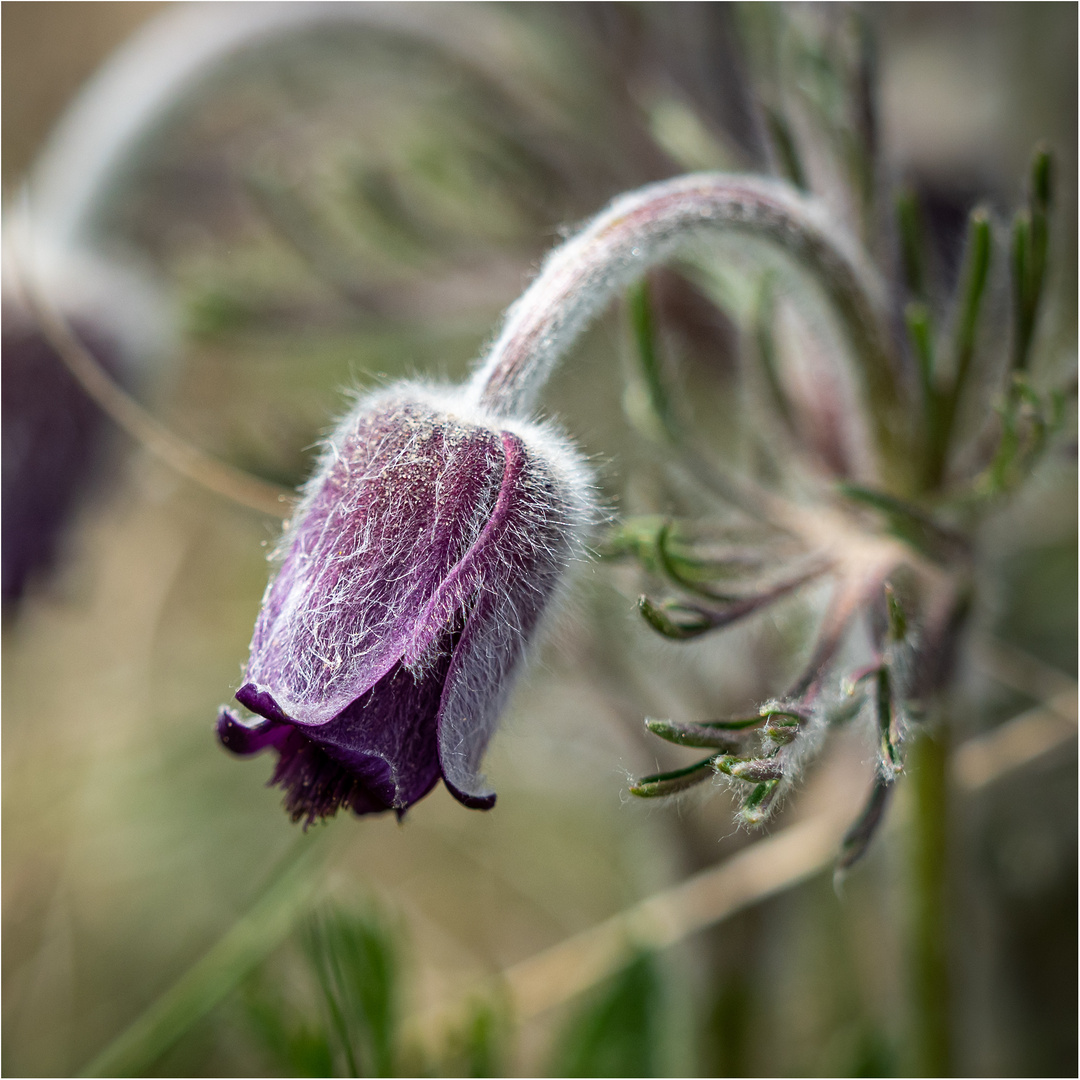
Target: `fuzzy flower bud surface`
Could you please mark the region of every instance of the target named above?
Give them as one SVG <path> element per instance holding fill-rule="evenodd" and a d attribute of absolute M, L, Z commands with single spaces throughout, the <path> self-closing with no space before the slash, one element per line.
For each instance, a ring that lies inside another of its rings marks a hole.
<path fill-rule="evenodd" d="M 238 700 L 259 719 L 246 722 L 231 708 L 220 711 L 217 730 L 224 747 L 243 756 L 271 747 L 279 757 L 271 782 L 285 788 L 285 805 L 294 820 L 314 821 L 346 807 L 359 814 L 394 810 L 400 815 L 443 779 L 453 796 L 469 807 L 488 809 L 496 798 L 480 774 L 481 760 L 522 659 L 561 587 L 592 514 L 589 472 L 568 441 L 545 426 L 492 415 L 455 390 L 403 384 L 361 399 L 329 439 L 275 555 L 280 564 L 264 595 Z"/>

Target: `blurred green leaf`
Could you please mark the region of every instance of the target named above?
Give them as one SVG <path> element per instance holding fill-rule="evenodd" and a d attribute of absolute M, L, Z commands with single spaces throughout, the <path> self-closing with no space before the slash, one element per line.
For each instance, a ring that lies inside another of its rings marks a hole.
<path fill-rule="evenodd" d="M 630 418 L 651 433 L 653 429 L 670 443 L 676 444 L 681 440 L 673 410 L 672 397 L 666 384 L 662 358 L 660 352 L 648 279 L 643 278 L 627 290 L 626 299 L 634 348 L 633 352 L 640 391 L 639 398 L 633 401 Z"/>
<path fill-rule="evenodd" d="M 1022 372 L 1028 365 L 1045 276 L 1049 241 L 1049 213 L 1051 204 L 1053 163 L 1051 153 L 1044 147 L 1038 147 L 1033 157 L 1029 184 L 1030 188 L 1028 206 L 1016 214 L 1013 224 L 1011 257 L 1014 307 L 1013 369 Z"/>
<path fill-rule="evenodd" d="M 373 910 L 360 915 L 327 909 L 313 917 L 305 935 L 305 947 L 317 977 L 330 1018 L 333 1036 L 350 1076 L 395 1076 L 398 1027 L 398 957 L 393 935 L 384 917 Z"/>
<path fill-rule="evenodd" d="M 992 254 L 992 237 L 988 212 L 984 207 L 977 207 L 969 216 L 967 241 L 961 275 L 961 294 L 953 328 L 952 349 L 953 365 L 950 379 L 945 389 L 933 383 L 926 482 L 929 487 L 936 487 L 942 482 L 947 468 L 950 445 L 953 439 L 956 419 L 974 356 L 976 337 Z"/>
<path fill-rule="evenodd" d="M 642 954 L 613 979 L 568 1022 L 560 1037 L 548 1074 L 554 1076 L 577 1077 L 643 1077 L 660 1075 L 658 1050 L 662 1040 L 662 985 L 655 960 L 649 954 Z"/>
<path fill-rule="evenodd" d="M 904 278 L 908 289 L 916 301 L 925 303 L 928 297 L 928 265 L 925 228 L 920 206 L 913 192 L 906 188 L 896 198 L 896 213 Z"/>
<path fill-rule="evenodd" d="M 809 187 L 797 146 L 789 124 L 780 110 L 766 105 L 764 110 L 767 130 L 780 174 L 801 190 L 808 191 Z"/>
<path fill-rule="evenodd" d="M 247 1019 L 259 1043 L 283 1075 L 302 1077 L 330 1076 L 334 1072 L 331 1048 L 327 1033 L 317 1026 L 311 1027 L 297 1019 L 291 1007 L 284 1001 L 272 998 L 264 992 L 257 991 L 248 993 L 244 1004 Z"/>
<path fill-rule="evenodd" d="M 142 1075 L 187 1031 L 221 1001 L 286 938 L 294 922 L 318 886 L 325 845 L 318 833 L 298 841 L 285 863 L 247 914 L 241 917 L 210 951 L 86 1066 L 81 1076 L 133 1076 Z"/>
<path fill-rule="evenodd" d="M 681 792 L 704 781 L 714 775 L 713 765 L 714 755 L 682 769 L 650 775 L 634 781 L 630 787 L 630 793 L 641 798 L 663 797 Z"/>
<path fill-rule="evenodd" d="M 909 340 L 914 350 L 919 371 L 922 392 L 926 431 L 931 432 L 937 427 L 937 415 L 940 410 L 939 397 L 935 383 L 935 360 L 933 342 L 933 325 L 928 307 L 923 302 L 914 302 L 907 305 L 904 312 L 905 322 Z"/>
<path fill-rule="evenodd" d="M 448 1041 L 447 1052 L 439 1072 L 442 1076 L 484 1077 L 508 1076 L 508 1046 L 511 1033 L 509 1016 L 500 1002 L 488 1000 L 473 1000 L 463 1024 L 452 1032 Z"/>

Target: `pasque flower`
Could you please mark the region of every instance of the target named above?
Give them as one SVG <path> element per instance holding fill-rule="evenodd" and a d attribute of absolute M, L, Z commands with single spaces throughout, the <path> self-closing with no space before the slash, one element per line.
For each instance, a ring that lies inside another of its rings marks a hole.
<path fill-rule="evenodd" d="M 405 809 L 429 792 L 441 777 L 462 804 L 488 809 L 496 798 L 479 773 L 480 762 L 521 659 L 579 546 L 590 505 L 588 473 L 568 442 L 544 427 L 497 416 L 470 402 L 463 392 L 404 384 L 360 400 L 331 436 L 279 548 L 280 568 L 268 587 L 255 628 L 244 683 L 235 697 L 261 719 L 252 725 L 225 708 L 218 719 L 219 738 L 233 753 L 250 754 L 271 746 L 279 755 L 272 781 L 286 789 L 285 806 L 295 820 L 313 821 L 346 806 L 358 814 Z"/>
<path fill-rule="evenodd" d="M 218 732 L 223 745 L 242 755 L 273 747 L 279 758 L 272 780 L 286 789 L 286 806 L 295 820 L 313 821 L 347 806 L 359 814 L 393 809 L 401 813 L 442 779 L 464 804 L 487 809 L 495 798 L 479 774 L 480 762 L 523 654 L 571 561 L 591 514 L 588 473 L 565 439 L 526 420 L 547 377 L 594 313 L 620 288 L 686 240 L 719 231 L 749 231 L 784 240 L 809 266 L 823 266 L 855 339 L 873 353 L 875 321 L 855 283 L 853 263 L 824 239 L 822 221 L 789 187 L 744 178 L 703 174 L 653 185 L 618 199 L 548 257 L 538 277 L 510 310 L 492 347 L 466 387 L 442 390 L 404 384 L 360 401 L 331 438 L 279 548 L 281 564 L 265 595 L 238 701 L 263 719 L 252 726 L 227 708 L 219 715 Z M 871 377 L 866 388 L 871 397 L 881 389 Z"/>

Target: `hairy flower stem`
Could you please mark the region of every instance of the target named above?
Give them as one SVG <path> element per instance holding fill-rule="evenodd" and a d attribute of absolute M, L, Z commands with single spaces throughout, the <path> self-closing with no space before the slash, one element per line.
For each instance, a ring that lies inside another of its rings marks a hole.
<path fill-rule="evenodd" d="M 940 724 L 934 732 L 922 731 L 913 744 L 908 760 L 914 803 L 911 843 L 911 910 L 908 953 L 910 960 L 913 1054 L 910 1066 L 913 1075 L 934 1077 L 951 1076 L 951 1019 L 948 959 L 947 850 L 947 784 L 948 748 L 944 730 Z"/>
<path fill-rule="evenodd" d="M 874 272 L 857 247 L 827 215 L 821 205 L 782 182 L 727 174 L 696 174 L 654 184 L 619 198 L 547 258 L 537 278 L 510 310 L 497 340 L 469 385 L 470 395 L 498 415 L 520 415 L 529 411 L 551 371 L 593 317 L 615 295 L 650 268 L 695 241 L 724 233 L 771 242 L 800 264 L 822 288 L 840 322 L 857 367 L 884 476 L 893 480 L 903 468 L 907 439 L 904 395 L 885 323 Z"/>

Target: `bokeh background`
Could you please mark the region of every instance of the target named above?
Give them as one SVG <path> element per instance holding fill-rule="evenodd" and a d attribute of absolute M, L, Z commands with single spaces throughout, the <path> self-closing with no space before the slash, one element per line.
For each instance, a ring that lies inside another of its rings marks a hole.
<path fill-rule="evenodd" d="M 79 482 L 48 563 L 28 572 L 5 607 L 3 633 L 4 1074 L 68 1076 L 83 1068 L 280 883 L 280 869 L 312 851 L 313 890 L 294 887 L 257 963 L 157 1048 L 139 1069 L 158 1075 L 318 1074 L 319 956 L 307 915 L 329 899 L 389 951 L 402 1026 L 367 1070 L 459 1075 L 903 1075 L 906 1051 L 904 806 L 839 896 L 826 872 L 525 1021 L 483 980 L 753 842 L 734 828 L 728 796 L 659 807 L 627 801 L 627 779 L 670 761 L 641 728 L 642 716 L 719 716 L 775 694 L 793 669 L 809 613 L 798 603 L 719 639 L 680 645 L 656 640 L 633 609 L 642 581 L 633 567 L 596 560 L 580 570 L 567 611 L 517 692 L 487 762 L 500 802 L 491 814 L 466 812 L 440 788 L 398 822 L 341 818 L 302 835 L 282 814 L 266 760 L 230 760 L 212 737 L 217 708 L 237 687 L 278 523 L 182 480 L 107 424 L 92 425 L 76 448 Z M 1063 4 L 904 4 L 788 13 L 771 5 L 386 5 L 306 25 L 247 49 L 185 85 L 122 161 L 81 227 L 79 242 L 110 267 L 100 308 L 60 274 L 80 317 L 109 311 L 102 352 L 127 387 L 184 439 L 271 482 L 298 484 L 346 391 L 412 373 L 460 378 L 549 246 L 618 192 L 693 168 L 766 166 L 754 103 L 784 81 L 813 94 L 816 74 L 774 43 L 828 32 L 829 18 L 864 16 L 876 41 L 884 169 L 921 193 L 946 281 L 969 206 L 985 198 L 1002 222 L 1020 199 L 1030 150 L 1042 138 L 1058 152 L 1052 291 L 1043 346 L 1067 370 L 1076 352 L 1076 7 Z M 959 1075 L 1069 1075 L 1076 1069 L 1076 740 L 951 805 L 953 1026 Z M 981 534 L 977 634 L 1011 645 L 1030 660 L 1028 692 L 998 684 L 965 653 L 955 719 L 957 740 L 995 726 L 1076 676 L 1076 437 L 1059 442 L 1023 495 L 994 517 Z M 3 188 L 8 207 L 68 103 L 130 34 L 180 5 L 7 2 L 3 7 Z M 654 451 L 623 416 L 626 322 L 616 308 L 600 320 L 554 380 L 547 406 L 597 463 L 606 502 L 620 513 L 669 512 L 674 497 Z M 657 287 L 702 423 L 725 429 L 738 327 L 674 277 Z M 854 735 L 839 739 L 779 823 L 838 791 L 860 801 L 872 752 Z M 69 432 L 76 409 L 63 388 L 36 399 L 45 378 L 11 366 L 5 335 L 4 404 L 27 401 Z M 21 542 L 5 504 L 5 555 Z M 271 22 L 279 6 L 237 5 Z"/>

